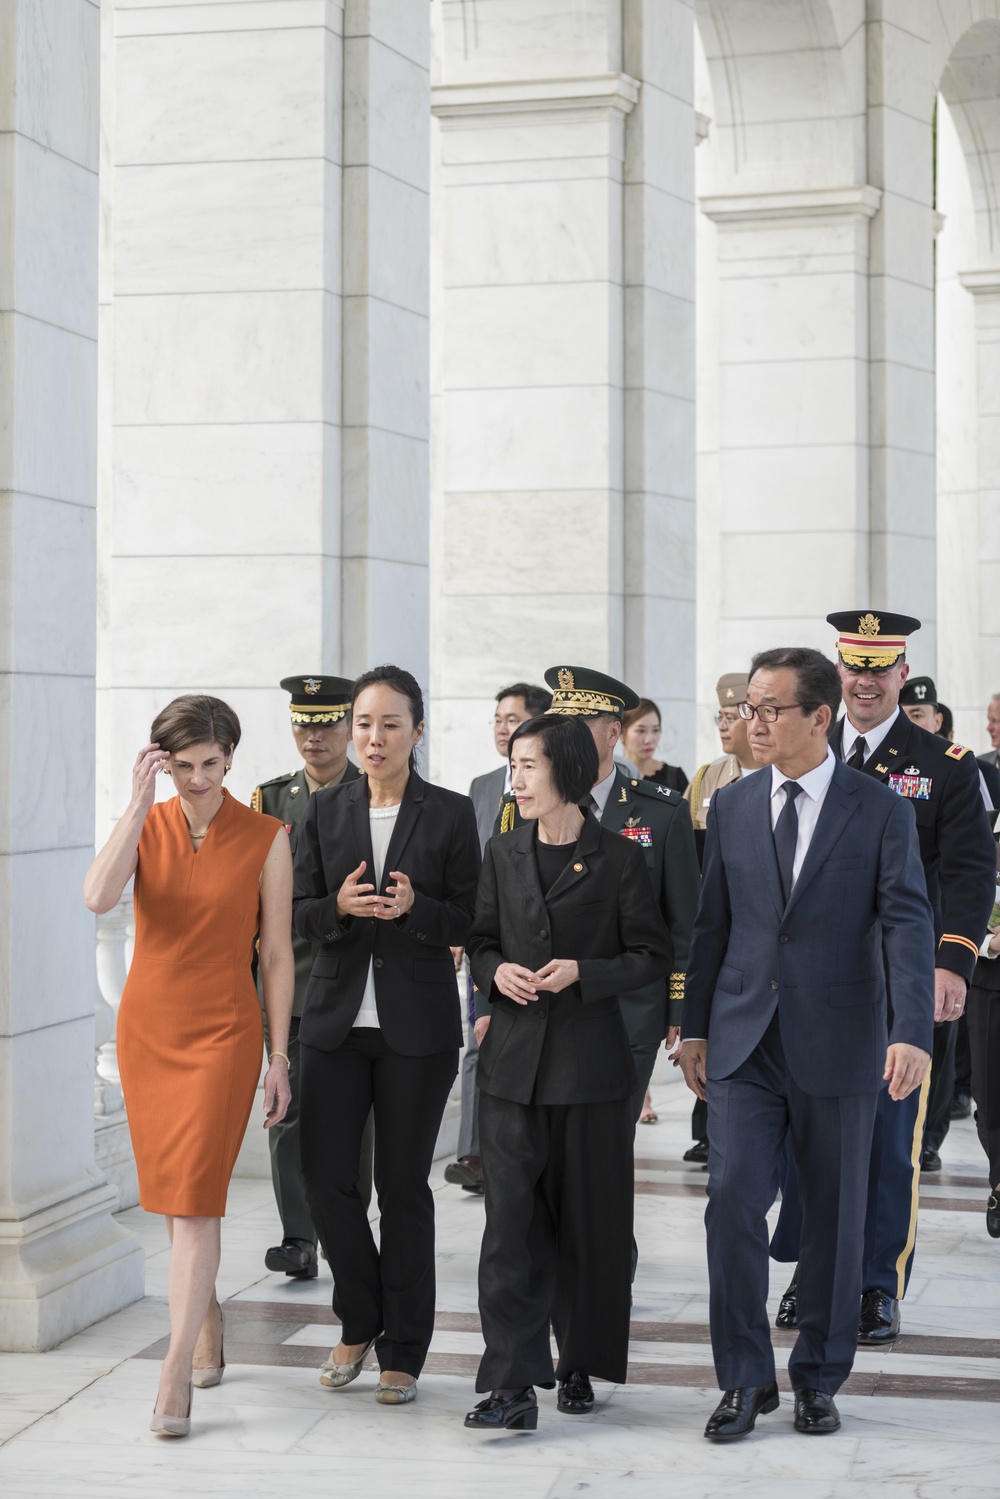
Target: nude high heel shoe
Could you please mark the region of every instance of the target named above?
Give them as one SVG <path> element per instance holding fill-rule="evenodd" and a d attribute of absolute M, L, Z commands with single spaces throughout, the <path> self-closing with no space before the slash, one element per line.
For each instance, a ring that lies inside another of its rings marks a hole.
<path fill-rule="evenodd" d="M 212 1387 L 221 1383 L 226 1364 L 224 1356 L 224 1317 L 220 1306 L 220 1366 L 194 1368 L 192 1372 L 192 1385 L 201 1389 Z"/>
<path fill-rule="evenodd" d="M 174 1437 L 184 1437 L 190 1435 L 191 1425 L 191 1412 L 193 1396 L 193 1387 L 189 1384 L 188 1414 L 184 1417 L 177 1417 L 154 1412 L 150 1424 L 150 1431 L 156 1434 Z"/>

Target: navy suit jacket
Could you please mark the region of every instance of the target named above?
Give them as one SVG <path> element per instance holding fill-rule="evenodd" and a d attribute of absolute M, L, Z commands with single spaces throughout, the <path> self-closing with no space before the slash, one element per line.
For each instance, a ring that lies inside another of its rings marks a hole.
<path fill-rule="evenodd" d="M 721 788 L 713 799 L 708 824 L 700 901 L 687 971 L 682 1036 L 707 1039 L 707 1079 L 726 1079 L 750 1057 L 778 1010 L 783 1051 L 793 1080 L 813 1096 L 850 1096 L 881 1090 L 887 1044 L 901 1042 L 932 1051 L 934 998 L 934 930 L 912 806 L 888 788 L 838 761 L 805 859 L 787 906 L 783 901 L 770 818 L 771 770 Z M 893 993 L 893 1023 L 888 1034 L 886 980 Z"/>

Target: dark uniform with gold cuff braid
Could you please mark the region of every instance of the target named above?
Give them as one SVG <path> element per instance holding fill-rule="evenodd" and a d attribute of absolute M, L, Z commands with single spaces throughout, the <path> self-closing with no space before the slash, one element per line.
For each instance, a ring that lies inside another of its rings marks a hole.
<path fill-rule="evenodd" d="M 622 995 L 620 1000 L 637 1074 L 637 1087 L 633 1099 L 633 1119 L 638 1120 L 659 1049 L 671 1025 L 679 1025 L 688 950 L 698 899 L 700 875 L 690 815 L 685 797 L 664 785 L 630 777 L 619 767 L 600 820 L 601 826 L 628 838 L 640 847 L 658 905 L 668 927 L 674 952 L 669 978 Z M 550 713 L 592 716 L 608 714 L 618 718 L 638 704 L 638 696 L 622 683 L 602 673 L 579 667 L 554 667 L 545 673 L 546 684 L 554 690 Z M 502 801 L 495 831 L 505 833 L 522 824 L 513 795 L 506 795 Z"/>
<path fill-rule="evenodd" d="M 268 1131 L 273 1188 L 282 1226 L 283 1243 L 268 1250 L 264 1261 L 268 1269 L 302 1279 L 314 1278 L 317 1273 L 316 1234 L 307 1202 L 300 1158 L 299 1133 L 299 1023 L 314 956 L 314 946 L 292 930 L 292 945 L 295 962 L 295 990 L 288 1048 L 292 1100 L 284 1121 Z M 311 676 L 284 678 L 279 685 L 291 695 L 290 710 L 292 724 L 331 724 L 343 721 L 349 713 L 353 681 L 340 678 Z M 279 818 L 286 826 L 294 859 L 299 829 L 312 791 L 304 768 L 262 782 L 252 793 L 252 809 Z M 372 1174 L 372 1136 L 370 1121 L 362 1150 L 360 1191 L 370 1202 Z M 339 784 L 355 781 L 361 773 L 349 760 Z"/>
<path fill-rule="evenodd" d="M 996 857 L 995 846 L 981 793 L 977 762 L 973 753 L 915 725 L 900 708 L 885 737 L 857 770 L 881 781 L 913 805 L 928 894 L 935 918 L 936 965 L 971 981 L 994 898 Z M 899 1305 L 909 1281 L 915 1246 L 921 1152 L 931 1072 L 920 1089 L 901 1102 L 890 1101 L 885 1087 L 879 1095 L 869 1179 L 860 1334 L 863 1344 L 876 1345 L 893 1341 L 899 1332 Z M 837 646 L 841 662 L 854 672 L 885 670 L 905 655 L 907 635 L 920 628 L 919 620 L 886 612 L 854 611 L 826 616 L 840 633 Z M 797 1262 L 801 1215 L 793 1170 L 786 1174 L 781 1211 L 770 1246 L 773 1259 Z M 846 719 L 842 717 L 829 738 L 834 754 L 843 760 Z M 779 1326 L 795 1325 L 794 1289 L 782 1302 Z"/>

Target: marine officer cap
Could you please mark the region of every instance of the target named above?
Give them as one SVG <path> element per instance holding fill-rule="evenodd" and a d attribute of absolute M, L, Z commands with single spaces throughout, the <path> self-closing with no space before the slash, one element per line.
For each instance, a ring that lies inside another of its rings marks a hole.
<path fill-rule="evenodd" d="M 902 614 L 866 609 L 857 609 L 829 614 L 825 618 L 838 632 L 837 650 L 842 663 L 851 670 L 859 672 L 885 669 L 892 666 L 905 655 L 908 636 L 921 628 L 919 619 Z"/>
<path fill-rule="evenodd" d="M 545 680 L 553 694 L 548 714 L 591 716 L 606 714 L 619 718 L 639 705 L 640 697 L 625 684 L 605 674 L 583 667 L 559 665 L 545 671 Z"/>
<path fill-rule="evenodd" d="M 292 724 L 334 724 L 344 719 L 350 712 L 351 699 L 354 685 L 353 680 L 337 677 L 315 675 L 311 676 L 292 676 L 281 680 L 280 687 L 291 694 L 290 709 Z"/>
<path fill-rule="evenodd" d="M 717 694 L 720 707 L 734 707 L 747 698 L 749 685 L 748 673 L 742 672 L 724 674 L 719 678 L 716 687 Z"/>
<path fill-rule="evenodd" d="M 900 693 L 899 700 L 900 706 L 920 706 L 926 704 L 938 707 L 937 691 L 933 679 L 928 676 L 911 677 L 905 684 Z"/>

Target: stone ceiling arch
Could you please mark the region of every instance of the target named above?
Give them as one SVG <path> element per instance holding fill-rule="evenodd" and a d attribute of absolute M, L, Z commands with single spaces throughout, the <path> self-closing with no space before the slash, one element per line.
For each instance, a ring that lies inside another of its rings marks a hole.
<path fill-rule="evenodd" d="M 942 22 L 946 10 L 954 23 L 959 13 L 978 12 L 978 18 L 956 38 L 939 73 L 940 91 L 948 105 L 965 152 L 975 208 L 978 246 L 983 266 L 1000 267 L 1000 4 L 946 4 L 946 0 L 937 0 Z M 935 39 L 935 51 L 940 57 L 941 35 Z M 945 30 L 943 38 L 950 40 L 953 32 Z"/>

